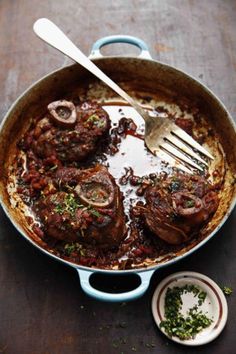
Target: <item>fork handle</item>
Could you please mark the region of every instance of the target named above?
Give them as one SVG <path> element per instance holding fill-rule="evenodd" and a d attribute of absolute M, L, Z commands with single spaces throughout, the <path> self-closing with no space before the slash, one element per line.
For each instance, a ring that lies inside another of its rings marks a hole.
<path fill-rule="evenodd" d="M 37 36 L 75 61 L 85 68 L 97 77 L 106 84 L 125 100 L 132 106 L 133 106 L 138 113 L 145 119 L 146 112 L 122 89 L 112 80 L 103 72 L 77 47 L 75 45 L 53 22 L 45 18 L 42 18 L 37 20 L 34 24 L 33 28 Z"/>

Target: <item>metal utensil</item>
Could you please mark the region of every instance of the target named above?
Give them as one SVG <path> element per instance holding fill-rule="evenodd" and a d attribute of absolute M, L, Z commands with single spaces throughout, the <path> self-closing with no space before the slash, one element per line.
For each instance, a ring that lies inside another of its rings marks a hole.
<path fill-rule="evenodd" d="M 207 162 L 192 150 L 192 148 L 201 153 L 208 158 L 213 159 L 213 156 L 190 136 L 169 119 L 160 117 L 152 116 L 146 111 L 131 97 L 103 72 L 84 54 L 72 42 L 55 24 L 46 18 L 36 20 L 33 27 L 35 33 L 43 40 L 84 67 L 105 83 L 119 95 L 124 99 L 141 115 L 145 122 L 145 142 L 148 148 L 153 154 L 158 156 L 172 165 L 188 173 L 192 173 L 192 167 L 201 171 L 203 170 L 202 164 L 208 166 Z"/>

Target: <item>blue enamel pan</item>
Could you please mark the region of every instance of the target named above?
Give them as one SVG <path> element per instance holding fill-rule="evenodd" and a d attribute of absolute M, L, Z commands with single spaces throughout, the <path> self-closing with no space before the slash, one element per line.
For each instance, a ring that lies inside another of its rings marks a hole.
<path fill-rule="evenodd" d="M 0 190 L 1 204 L 6 214 L 21 236 L 25 238 L 35 247 L 50 257 L 74 268 L 78 273 L 82 289 L 89 295 L 99 300 L 110 301 L 126 301 L 133 300 L 143 295 L 148 288 L 152 274 L 160 268 L 174 263 L 190 255 L 209 241 L 219 230 L 225 222 L 235 206 L 236 198 L 236 189 L 234 183 L 227 184 L 227 180 L 222 192 L 219 207 L 204 235 L 197 242 L 175 254 L 171 254 L 148 266 L 136 265 L 133 269 L 125 270 L 119 270 L 111 269 L 107 270 L 91 268 L 69 262 L 59 257 L 51 250 L 47 249 L 36 234 L 31 229 L 28 224 L 26 215 L 10 200 L 8 178 L 16 147 L 16 143 L 28 125 L 31 117 L 35 116 L 40 108 L 61 97 L 76 85 L 82 88 L 88 78 L 92 84 L 95 79 L 80 65 L 75 64 L 60 69 L 49 74 L 39 80 L 27 89 L 13 104 L 2 121 L 0 132 Z M 168 91 L 173 91 L 188 98 L 195 97 L 208 115 L 218 134 L 221 145 L 224 151 L 224 157 L 231 175 L 236 176 L 236 130 L 234 121 L 223 104 L 208 88 L 191 76 L 175 68 L 152 59 L 147 46 L 142 40 L 131 36 L 117 35 L 99 39 L 92 47 L 90 58 L 103 70 L 119 83 L 123 81 L 134 83 L 137 91 L 145 89 L 153 92 L 161 87 Z M 140 279 L 140 285 L 131 291 L 115 294 L 102 291 L 94 288 L 90 281 L 91 275 L 95 273 L 104 273 L 114 277 L 118 275 L 137 274 Z M 104 57 L 101 53 L 101 48 L 107 44 L 124 43 L 139 47 L 140 53 L 137 57 L 121 56 Z"/>

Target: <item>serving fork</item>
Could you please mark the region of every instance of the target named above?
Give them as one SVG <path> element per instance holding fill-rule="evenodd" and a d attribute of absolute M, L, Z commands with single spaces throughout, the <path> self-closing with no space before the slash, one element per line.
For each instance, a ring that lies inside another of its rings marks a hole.
<path fill-rule="evenodd" d="M 207 159 L 215 159 L 212 155 L 188 134 L 174 123 L 171 119 L 157 116 L 147 111 L 110 78 L 93 63 L 55 24 L 46 18 L 36 20 L 33 27 L 35 33 L 43 40 L 69 57 L 92 73 L 107 85 L 132 106 L 138 112 L 145 122 L 145 141 L 146 145 L 151 152 L 162 160 L 177 168 L 181 169 L 185 172 L 192 174 L 194 169 L 201 171 L 208 165 Z M 208 158 L 204 160 L 197 152 Z"/>

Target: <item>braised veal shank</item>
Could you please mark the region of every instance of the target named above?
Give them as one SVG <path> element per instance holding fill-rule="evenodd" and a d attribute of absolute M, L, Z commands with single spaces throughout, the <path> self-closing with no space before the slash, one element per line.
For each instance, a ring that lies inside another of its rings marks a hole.
<path fill-rule="evenodd" d="M 96 167 L 81 171 L 75 168 L 63 168 L 58 170 L 55 176 L 55 182 L 58 188 L 56 192 L 49 195 L 38 200 L 35 206 L 35 211 L 44 225 L 45 232 L 50 236 L 58 240 L 71 241 L 78 241 L 102 247 L 111 247 L 118 246 L 125 235 L 126 228 L 124 212 L 121 193 L 113 178 L 104 166 L 98 165 Z"/>
<path fill-rule="evenodd" d="M 147 188 L 145 194 L 146 204 L 142 211 L 147 227 L 156 235 L 168 243 L 173 244 L 179 244 L 187 241 L 194 232 L 198 231 L 203 224 L 208 221 L 211 215 L 216 211 L 219 202 L 217 192 L 213 191 L 211 186 L 204 177 L 196 176 L 177 175 L 169 177 L 165 175 L 157 181 L 155 185 Z"/>

